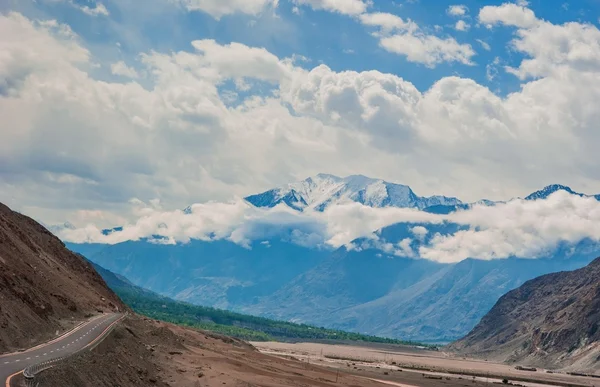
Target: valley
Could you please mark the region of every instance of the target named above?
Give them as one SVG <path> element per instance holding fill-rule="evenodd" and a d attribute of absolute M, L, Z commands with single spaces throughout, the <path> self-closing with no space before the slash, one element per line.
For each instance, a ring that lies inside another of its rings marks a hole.
<path fill-rule="evenodd" d="M 534 372 L 517 370 L 514 366 L 486 360 L 461 357 L 447 352 L 431 351 L 400 346 L 372 344 L 356 345 L 342 345 L 313 343 L 251 342 L 263 353 L 286 358 L 291 357 L 308 363 L 337 369 L 405 385 L 425 386 L 438 384 L 443 385 L 470 385 L 474 383 L 499 384 L 505 379 L 514 384 L 530 387 L 555 386 L 594 386 L 598 384 L 598 378 L 570 375 L 565 372 L 548 373 L 544 368 Z"/>
<path fill-rule="evenodd" d="M 408 221 L 393 223 L 337 248 L 324 244 L 310 227 L 295 224 L 257 229 L 257 234 L 244 245 L 226 238 L 211 240 L 191 239 L 184 243 L 157 243 L 159 236 L 111 244 L 67 243 L 67 247 L 114 273 L 125 276 L 134 284 L 175 300 L 268 318 L 402 340 L 436 343 L 447 343 L 464 337 L 505 293 L 540 275 L 581 268 L 598 256 L 600 245 L 591 238 L 582 238 L 573 243 L 561 242 L 555 247 L 543 250 L 535 259 L 513 255 L 500 259 L 485 259 L 475 256 L 453 262 L 442 262 L 421 257 L 419 252 L 428 250 L 433 242 L 472 232 L 473 228 L 455 220 L 473 211 L 490 210 L 507 204 L 534 205 L 556 195 L 596 202 L 600 196 L 578 193 L 563 185 L 551 185 L 518 199 L 501 202 L 485 200 L 469 203 L 443 196 L 419 197 L 407 186 L 361 176 L 339 177 L 322 174 L 246 198 L 246 206 L 268 210 L 279 206 L 298 214 L 327 213 L 347 203 L 371 209 L 408 209 L 412 217 L 438 216 L 434 222 Z M 202 207 L 192 206 L 178 213 L 187 222 L 202 216 Z M 102 231 L 109 236 L 120 235 L 123 227 Z M 317 244 L 306 243 L 307 234 L 316 240 Z"/>
<path fill-rule="evenodd" d="M 0 387 L 600 387 L 600 151 L 600 0 L 460 0 L 0 0 Z"/>

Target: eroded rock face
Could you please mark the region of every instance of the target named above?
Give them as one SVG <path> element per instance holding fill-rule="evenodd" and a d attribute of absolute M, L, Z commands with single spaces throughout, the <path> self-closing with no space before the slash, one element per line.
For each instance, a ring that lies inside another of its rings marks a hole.
<path fill-rule="evenodd" d="M 87 318 L 100 310 L 110 311 L 118 307 L 123 310 L 124 306 L 118 298 L 106 285 L 89 263 L 80 256 L 66 249 L 63 243 L 37 222 L 0 204 L 0 353 L 15 349 L 26 348 L 53 337 L 56 333 L 69 328 L 78 320 Z"/>
<path fill-rule="evenodd" d="M 555 273 L 539 277 L 526 283 L 502 297 L 492 309 L 466 337 L 449 347 L 463 353 L 473 354 L 510 362 L 523 362 L 535 365 L 582 370 L 600 370 L 600 257 L 586 267 L 575 271 Z"/>

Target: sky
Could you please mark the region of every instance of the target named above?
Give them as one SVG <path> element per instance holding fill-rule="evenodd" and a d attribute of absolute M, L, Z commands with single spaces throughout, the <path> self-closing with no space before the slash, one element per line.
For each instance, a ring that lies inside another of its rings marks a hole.
<path fill-rule="evenodd" d="M 600 3 L 596 0 L 561 1 L 555 0 L 507 1 L 385 0 L 0 0 L 0 199 L 4 203 L 49 225 L 68 221 L 79 226 L 109 227 L 137 220 L 139 202 L 168 212 L 195 203 L 235 203 L 238 198 L 323 172 L 341 176 L 359 174 L 409 185 L 420 195 L 443 194 L 471 202 L 482 198 L 502 200 L 527 194 L 551 183 L 567 184 L 579 192 L 600 193 L 599 117 L 600 77 Z"/>

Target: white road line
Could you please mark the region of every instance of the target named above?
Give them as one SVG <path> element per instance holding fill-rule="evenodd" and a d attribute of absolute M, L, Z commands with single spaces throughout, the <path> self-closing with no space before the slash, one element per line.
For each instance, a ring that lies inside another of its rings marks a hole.
<path fill-rule="evenodd" d="M 15 362 L 20 362 L 20 359 L 16 359 L 18 360 L 15 360 Z"/>
<path fill-rule="evenodd" d="M 4 364 L 9 364 L 9 362 L 4 362 Z"/>

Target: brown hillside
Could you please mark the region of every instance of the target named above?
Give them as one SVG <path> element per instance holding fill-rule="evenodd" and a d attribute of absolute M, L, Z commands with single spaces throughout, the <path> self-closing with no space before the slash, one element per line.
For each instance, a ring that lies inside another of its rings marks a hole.
<path fill-rule="evenodd" d="M 43 341 L 53 338 L 56 334 L 72 327 L 77 322 L 101 311 L 113 311 L 117 307 L 123 310 L 124 306 L 87 261 L 68 250 L 60 240 L 35 221 L 14 211 L 0 203 L 0 353 L 11 350 L 29 347 Z"/>
<path fill-rule="evenodd" d="M 491 359 L 551 368 L 565 368 L 569 370 L 589 371 L 600 370 L 600 257 L 586 267 L 575 271 L 550 274 L 531 280 L 502 297 L 492 309 L 466 337 L 449 347 L 465 354 L 475 355 Z"/>

